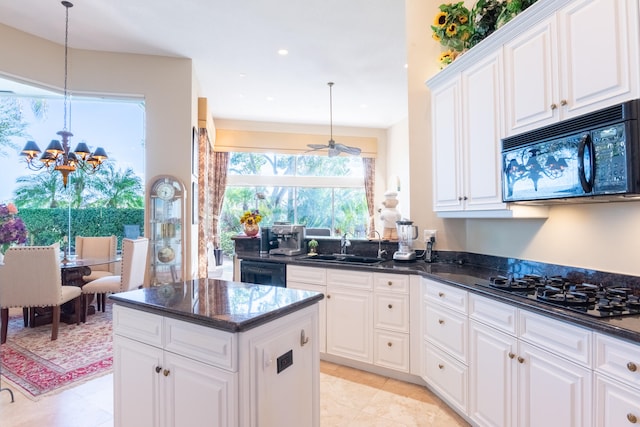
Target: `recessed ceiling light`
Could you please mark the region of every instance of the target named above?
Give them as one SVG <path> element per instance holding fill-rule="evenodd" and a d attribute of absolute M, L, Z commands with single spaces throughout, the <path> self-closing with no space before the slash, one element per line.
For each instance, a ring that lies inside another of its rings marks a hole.
<path fill-rule="evenodd" d="M 405 63 L 404 66 L 405 69 L 408 69 L 408 63 Z"/>
<path fill-rule="evenodd" d="M 268 101 L 273 101 L 274 99 L 274 98 L 270 96 L 265 99 Z"/>
<path fill-rule="evenodd" d="M 363 103 L 364 104 L 360 104 L 360 108 L 364 108 L 362 109 L 368 108 L 368 105 Z"/>
<path fill-rule="evenodd" d="M 285 56 L 289 54 L 287 53 L 289 53 L 287 49 L 279 49 L 277 53 L 282 56 Z"/>
<path fill-rule="evenodd" d="M 244 73 L 239 73 L 239 77 L 241 78 L 245 78 L 246 76 L 246 74 Z"/>

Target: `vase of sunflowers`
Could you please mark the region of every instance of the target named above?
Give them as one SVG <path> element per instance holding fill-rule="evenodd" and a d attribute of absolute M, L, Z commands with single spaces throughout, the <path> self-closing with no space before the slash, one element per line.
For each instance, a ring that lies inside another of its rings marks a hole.
<path fill-rule="evenodd" d="M 260 215 L 258 210 L 254 210 L 252 211 L 245 211 L 241 217 L 239 222 L 243 225 L 244 233 L 249 237 L 254 237 L 258 235 L 260 231 L 259 223 L 262 219 L 261 215 Z"/>

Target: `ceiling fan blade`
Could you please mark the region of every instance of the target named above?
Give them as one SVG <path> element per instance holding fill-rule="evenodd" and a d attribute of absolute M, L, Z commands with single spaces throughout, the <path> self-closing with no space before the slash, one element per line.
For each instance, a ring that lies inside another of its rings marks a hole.
<path fill-rule="evenodd" d="M 361 149 L 360 148 L 347 146 L 343 144 L 337 143 L 336 145 L 335 143 L 335 148 L 340 151 L 348 154 L 357 156 L 361 153 Z"/>
<path fill-rule="evenodd" d="M 308 147 L 314 150 L 324 149 L 325 148 L 329 148 L 329 146 L 328 145 L 316 144 L 307 144 Z"/>

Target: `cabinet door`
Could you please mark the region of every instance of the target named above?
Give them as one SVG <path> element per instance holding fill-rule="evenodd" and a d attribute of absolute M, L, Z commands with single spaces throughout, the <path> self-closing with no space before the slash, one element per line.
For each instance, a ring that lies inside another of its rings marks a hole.
<path fill-rule="evenodd" d="M 562 97 L 568 103 L 562 112 L 565 117 L 580 115 L 632 99 L 637 98 L 638 72 L 638 0 L 578 0 L 561 10 L 558 15 L 559 50 L 561 63 L 563 92 Z M 597 32 L 598 27 L 606 30 Z"/>
<path fill-rule="evenodd" d="M 223 427 L 237 425 L 236 415 L 237 393 L 237 374 L 230 372 L 169 352 L 165 352 L 162 375 L 163 407 L 165 423 L 163 427 L 200 426 Z"/>
<path fill-rule="evenodd" d="M 158 370 L 162 370 L 162 349 L 125 338 L 114 334 L 113 344 L 114 362 L 114 426 L 119 427 L 160 427 L 160 381 L 162 377 Z"/>
<path fill-rule="evenodd" d="M 624 385 L 618 381 L 613 380 L 596 373 L 595 379 L 596 383 L 596 397 L 595 401 L 596 411 L 596 420 L 595 425 L 599 426 L 626 427 L 637 423 L 640 419 L 640 390 Z"/>
<path fill-rule="evenodd" d="M 325 298 L 318 302 L 319 312 L 319 350 L 322 354 L 326 352 L 326 324 L 327 318 L 326 311 L 326 285 L 317 285 L 287 280 L 287 288 L 305 290 L 319 292 L 324 294 Z"/>
<path fill-rule="evenodd" d="M 592 374 L 591 370 L 575 365 L 567 360 L 520 341 L 518 354 L 519 378 L 519 426 L 540 426 L 545 427 L 552 426 L 579 427 L 592 425 Z"/>
<path fill-rule="evenodd" d="M 512 135 L 557 121 L 559 116 L 558 101 L 559 96 L 558 79 L 558 66 L 556 58 L 556 17 L 552 17 L 538 24 L 518 37 L 504 45 L 505 93 L 506 107 L 505 105 L 506 131 L 508 135 Z"/>
<path fill-rule="evenodd" d="M 372 295 L 371 291 L 365 291 L 338 286 L 329 285 L 327 289 L 327 352 L 336 355 L 369 363 L 373 363 L 372 350 Z"/>
<path fill-rule="evenodd" d="M 470 324 L 469 403 L 469 416 L 480 425 L 487 426 L 506 426 L 516 425 L 517 420 L 514 416 L 517 409 L 516 383 L 517 377 L 517 364 L 515 357 L 517 346 L 517 341 L 515 337 L 500 332 L 492 328 L 472 320 Z"/>
<path fill-rule="evenodd" d="M 502 201 L 502 189 L 501 182 L 502 168 L 500 139 L 502 135 L 501 117 L 502 117 L 501 89 L 502 71 L 501 55 L 497 54 L 489 57 L 462 72 L 462 98 L 466 101 L 462 104 L 463 112 L 463 171 L 465 172 L 463 197 L 466 210 L 491 209 L 504 209 L 505 205 Z"/>
<path fill-rule="evenodd" d="M 462 193 L 462 171 L 460 147 L 460 124 L 461 120 L 460 105 L 460 89 L 459 78 L 456 77 L 441 87 L 434 89 L 432 93 L 432 121 L 433 171 L 434 211 L 442 211 L 461 210 L 463 206 Z"/>

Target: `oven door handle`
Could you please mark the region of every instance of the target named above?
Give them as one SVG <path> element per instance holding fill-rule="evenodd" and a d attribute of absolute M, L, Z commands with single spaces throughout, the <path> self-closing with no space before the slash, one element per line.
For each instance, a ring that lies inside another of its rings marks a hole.
<path fill-rule="evenodd" d="M 591 193 L 593 189 L 595 176 L 595 160 L 594 145 L 590 135 L 587 132 L 579 142 L 578 153 L 578 173 L 581 185 L 585 193 Z M 585 152 L 589 153 L 589 175 L 587 178 L 587 171 L 585 168 Z"/>
<path fill-rule="evenodd" d="M 262 274 L 273 274 L 275 270 L 265 268 L 250 266 L 245 266 L 241 268 L 241 272 L 245 273 Z"/>

